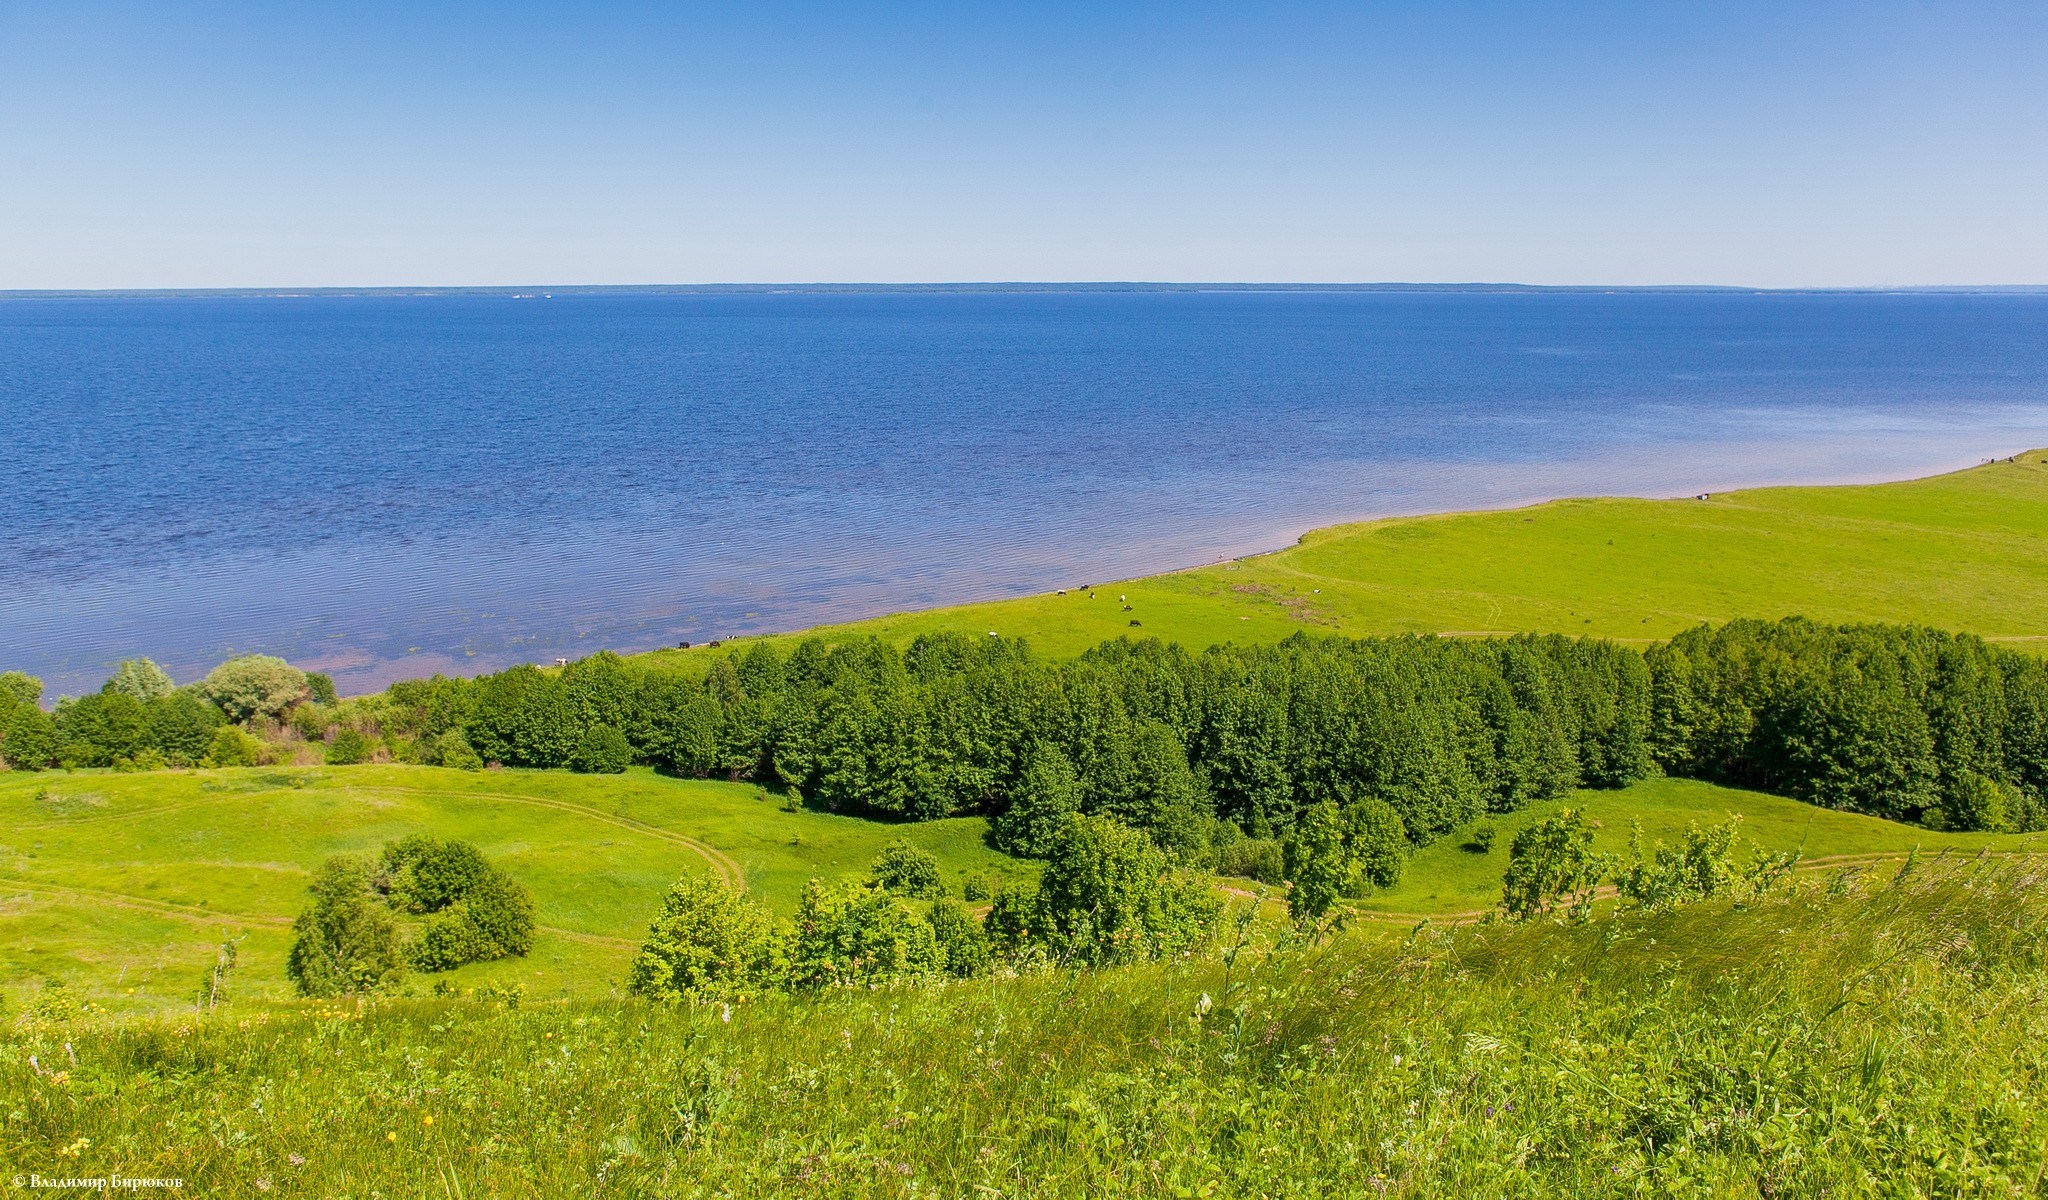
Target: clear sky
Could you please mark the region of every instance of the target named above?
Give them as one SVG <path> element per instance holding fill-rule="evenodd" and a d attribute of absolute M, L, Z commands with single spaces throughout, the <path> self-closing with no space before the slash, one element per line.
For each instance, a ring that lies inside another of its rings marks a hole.
<path fill-rule="evenodd" d="M 0 288 L 1002 280 L 1485 281 L 1798 285 L 2048 283 L 2048 3 L 1927 2 L 1265 3 L 618 4 L 252 2 L 244 5 L 0 0 Z"/>

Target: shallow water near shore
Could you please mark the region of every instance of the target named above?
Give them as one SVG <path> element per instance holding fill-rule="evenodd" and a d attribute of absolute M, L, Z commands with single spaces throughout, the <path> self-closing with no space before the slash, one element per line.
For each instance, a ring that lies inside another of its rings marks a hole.
<path fill-rule="evenodd" d="M 399 677 L 657 646 L 1125 577 L 1282 545 L 1307 528 L 1366 516 L 1499 505 L 1570 494 L 1678 495 L 1756 483 L 1901 479 L 2048 443 L 2048 295 L 1355 293 L 687 294 L 7 298 L 0 308 L 0 667 L 43 674 L 54 693 L 92 689 L 120 658 L 149 653 L 186 681 L 231 652 L 276 652 L 360 691 Z"/>

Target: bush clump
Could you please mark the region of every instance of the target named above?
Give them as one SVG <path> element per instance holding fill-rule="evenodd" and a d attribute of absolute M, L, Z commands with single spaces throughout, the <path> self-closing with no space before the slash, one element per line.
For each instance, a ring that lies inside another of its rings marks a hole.
<path fill-rule="evenodd" d="M 1271 885 L 1279 885 L 1286 877 L 1285 858 L 1281 842 L 1270 838 L 1240 837 L 1226 842 L 1216 848 L 1216 869 L 1219 874 L 1245 878 Z"/>
<path fill-rule="evenodd" d="M 314 903 L 294 922 L 294 941 L 287 956 L 286 973 L 301 995 L 311 997 L 354 995 L 390 990 L 403 978 L 404 956 L 393 910 L 372 886 L 373 872 L 370 863 L 358 855 L 331 857 L 316 874 L 310 888 Z"/>
<path fill-rule="evenodd" d="M 314 902 L 298 920 L 286 971 L 303 996 L 329 996 L 383 991 L 397 985 L 406 966 L 433 973 L 470 963 L 526 954 L 531 948 L 535 920 L 532 900 L 524 887 L 494 866 L 470 844 L 415 835 L 387 845 L 375 865 L 357 855 L 335 856 L 322 867 L 312 886 Z M 409 939 L 399 925 L 399 914 L 422 918 Z"/>
<path fill-rule="evenodd" d="M 993 941 L 1014 952 L 1036 946 L 1056 961 L 1095 966 L 1175 955 L 1195 948 L 1206 939 L 1221 908 L 1198 877 L 1172 868 L 1162 850 L 1144 833 L 1109 817 L 1073 816 L 1051 850 L 1037 890 L 1029 896 L 1008 892 L 998 894 L 987 920 Z"/>
<path fill-rule="evenodd" d="M 237 726 L 224 724 L 215 729 L 199 765 L 211 767 L 243 767 L 257 765 L 265 758 L 267 749 L 264 743 Z"/>
<path fill-rule="evenodd" d="M 443 971 L 466 963 L 525 955 L 531 948 L 535 920 L 532 899 L 524 887 L 489 862 L 475 846 L 463 841 L 444 841 L 425 835 L 413 835 L 385 847 L 374 885 L 395 909 L 426 918 L 408 950 L 414 966 L 423 971 Z"/>
<path fill-rule="evenodd" d="M 945 895 L 940 865 L 935 856 L 906 841 L 898 839 L 886 847 L 870 866 L 870 874 L 883 889 L 909 897 L 921 899 L 937 899 Z"/>
<path fill-rule="evenodd" d="M 484 769 L 484 762 L 460 730 L 450 730 L 440 735 L 432 744 L 431 762 L 441 766 L 456 769 L 475 771 Z"/>
<path fill-rule="evenodd" d="M 325 761 L 331 765 L 345 765 L 366 763 L 372 759 L 373 745 L 370 739 L 360 731 L 346 726 L 336 731 L 326 750 Z"/>

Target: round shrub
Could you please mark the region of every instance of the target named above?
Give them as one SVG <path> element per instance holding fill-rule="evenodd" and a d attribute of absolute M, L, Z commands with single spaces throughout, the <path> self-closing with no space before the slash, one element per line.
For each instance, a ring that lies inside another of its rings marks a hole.
<path fill-rule="evenodd" d="M 1410 847 L 1403 819 L 1392 806 L 1375 797 L 1349 804 L 1343 811 L 1344 838 L 1360 883 L 1383 889 L 1398 884 L 1405 866 Z"/>
<path fill-rule="evenodd" d="M 1217 868 L 1219 874 L 1242 877 L 1273 885 L 1281 883 L 1285 877 L 1284 855 L 1281 844 L 1273 838 L 1240 838 L 1217 848 Z"/>
<path fill-rule="evenodd" d="M 780 949 L 770 915 L 739 890 L 709 878 L 683 877 L 668 891 L 628 975 L 628 988 L 635 993 L 658 1001 L 673 1002 L 735 996 L 778 982 Z"/>
<path fill-rule="evenodd" d="M 231 725 L 222 725 L 215 730 L 200 765 L 216 767 L 242 767 L 255 765 L 262 759 L 265 748 L 262 742 L 238 727 Z"/>
<path fill-rule="evenodd" d="M 940 874 L 940 864 L 934 856 L 906 841 L 898 840 L 889 844 L 870 866 L 870 873 L 878 884 L 886 890 L 907 896 L 923 899 L 936 899 L 944 895 L 945 890 Z"/>
<path fill-rule="evenodd" d="M 945 970 L 952 975 L 965 978 L 981 973 L 989 964 L 990 950 L 988 939 L 982 923 L 957 901 L 941 899 L 932 903 L 928 919 L 943 956 Z"/>
<path fill-rule="evenodd" d="M 232 720 L 240 722 L 258 718 L 277 718 L 290 706 L 310 695 L 305 674 L 280 658 L 264 655 L 249 655 L 232 659 L 217 666 L 200 684 L 200 690 Z"/>
<path fill-rule="evenodd" d="M 998 895 L 1008 929 L 1020 928 L 1059 959 L 1095 966 L 1181 953 L 1206 939 L 1220 907 L 1199 879 L 1170 869 L 1164 854 L 1145 833 L 1110 818 L 1072 817 L 1050 853 L 1037 893 L 1027 905 Z"/>
<path fill-rule="evenodd" d="M 490 872 L 475 883 L 461 905 L 469 922 L 483 938 L 484 951 L 478 958 L 521 957 L 530 952 L 535 928 L 535 910 L 530 894 L 524 886 L 494 866 Z"/>
<path fill-rule="evenodd" d="M 789 980 L 794 986 L 818 988 L 870 984 L 938 975 L 946 972 L 947 958 L 927 916 L 898 895 L 859 881 L 828 885 L 813 879 L 802 896 L 789 945 Z"/>
<path fill-rule="evenodd" d="M 532 900 L 525 887 L 490 863 L 476 847 L 463 841 L 444 841 L 425 835 L 413 835 L 385 847 L 372 883 L 394 909 L 427 917 L 410 944 L 409 954 L 416 969 L 443 971 L 466 963 L 525 955 L 531 948 L 535 919 Z"/>
<path fill-rule="evenodd" d="M 433 761 L 444 767 L 473 771 L 482 769 L 485 764 L 460 730 L 449 730 L 433 741 L 431 756 Z"/>
<path fill-rule="evenodd" d="M 373 745 L 367 736 L 356 730 L 344 727 L 336 732 L 326 751 L 326 763 L 333 765 L 358 764 L 368 762 L 373 755 Z"/>
<path fill-rule="evenodd" d="M 495 869 L 475 846 L 461 841 L 445 841 L 423 834 L 415 834 L 385 846 L 379 865 L 377 887 L 401 910 L 418 914 L 436 912 L 466 898 Z"/>

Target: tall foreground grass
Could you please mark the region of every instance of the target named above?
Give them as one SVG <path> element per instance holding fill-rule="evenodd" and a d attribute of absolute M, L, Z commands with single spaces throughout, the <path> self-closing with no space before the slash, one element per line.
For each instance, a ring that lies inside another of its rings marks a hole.
<path fill-rule="evenodd" d="M 1356 931 L 1315 946 L 1260 942 L 1184 964 L 670 1010 L 622 1001 L 508 1010 L 475 1001 L 405 1000 L 371 1006 L 275 1008 L 183 1020 L 14 1026 L 0 1043 L 1 1174 L 179 1176 L 202 1194 L 345 1196 L 749 1196 L 1916 1195 L 2040 1195 L 2048 1162 L 2048 909 L 2048 873 L 2010 861 L 1965 863 L 1808 886 L 1748 909 L 1709 906 L 1567 926 L 1493 927 L 1401 938 Z"/>

